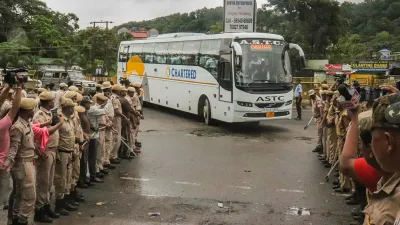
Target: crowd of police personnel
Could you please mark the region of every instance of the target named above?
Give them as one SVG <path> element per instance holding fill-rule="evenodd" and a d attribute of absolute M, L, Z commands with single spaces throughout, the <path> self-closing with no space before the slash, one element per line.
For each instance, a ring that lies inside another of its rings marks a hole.
<path fill-rule="evenodd" d="M 325 167 L 333 169 L 338 168 L 333 176 L 338 178 L 332 183 L 334 191 L 340 193 L 349 193 L 346 197 L 346 204 L 351 205 L 359 205 L 350 213 L 354 220 L 351 224 L 380 225 L 400 225 L 400 94 L 397 88 L 390 85 L 384 85 L 380 88 L 385 92 L 376 98 L 372 97 L 364 98 L 361 104 L 354 110 L 343 109 L 339 103 L 341 96 L 337 90 L 339 83 L 329 87 L 326 83 L 321 85 L 319 97 L 313 89 L 308 92 L 312 102 L 313 115 L 317 124 L 318 138 L 317 147 L 312 151 L 317 153 L 319 159 Z M 354 85 L 342 84 L 349 88 L 356 88 Z"/>
<path fill-rule="evenodd" d="M 96 85 L 96 95 L 90 96 L 83 86 L 61 83 L 56 91 L 53 85 L 48 85 L 48 89 L 38 88 L 36 96 L 27 97 L 22 83 L 17 84 L 12 87 L 6 84 L 1 87 L 0 104 L 0 129 L 1 133 L 0 142 L 0 192 L 3 203 L 8 210 L 8 224 L 19 225 L 27 224 L 30 217 L 34 215 L 34 220 L 38 222 L 50 223 L 61 216 L 68 216 L 69 212 L 78 210 L 79 202 L 85 201 L 82 193 L 78 192 L 77 188 L 85 188 L 103 182 L 110 169 L 115 169 L 122 159 L 130 159 L 140 153 L 141 144 L 137 139 L 140 122 L 143 118 L 141 100 L 143 92 L 140 83 L 132 83 L 125 81 L 122 85 L 105 82 Z M 55 196 L 55 209 L 51 207 L 51 196 Z"/>

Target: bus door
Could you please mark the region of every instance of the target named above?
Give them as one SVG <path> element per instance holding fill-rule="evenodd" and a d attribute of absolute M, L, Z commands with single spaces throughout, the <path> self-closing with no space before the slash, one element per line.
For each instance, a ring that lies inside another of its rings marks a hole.
<path fill-rule="evenodd" d="M 218 65 L 218 73 L 219 93 L 219 101 L 228 102 L 232 102 L 233 98 L 232 93 L 233 86 L 233 82 L 231 59 L 231 55 L 229 54 L 224 54 L 223 56 L 222 54 Z"/>

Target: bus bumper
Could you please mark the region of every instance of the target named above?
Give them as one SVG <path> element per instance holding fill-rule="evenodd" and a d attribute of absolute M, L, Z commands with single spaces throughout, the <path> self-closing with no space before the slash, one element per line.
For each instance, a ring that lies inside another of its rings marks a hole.
<path fill-rule="evenodd" d="M 235 111 L 234 113 L 233 122 L 255 122 L 259 121 L 276 120 L 291 120 L 292 118 L 292 111 L 290 110 L 280 110 L 282 111 L 272 112 L 249 112 Z"/>

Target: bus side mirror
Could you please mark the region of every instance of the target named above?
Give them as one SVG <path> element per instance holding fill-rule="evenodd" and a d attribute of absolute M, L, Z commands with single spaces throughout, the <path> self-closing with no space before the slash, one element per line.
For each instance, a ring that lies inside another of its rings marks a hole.
<path fill-rule="evenodd" d="M 289 45 L 289 49 L 296 49 L 298 51 L 301 61 L 301 63 L 300 68 L 297 69 L 302 69 L 306 68 L 306 63 L 305 56 L 304 52 L 300 46 L 296 44 L 290 43 Z"/>
<path fill-rule="evenodd" d="M 232 42 L 230 46 L 232 49 L 233 47 L 234 52 L 234 56 L 235 56 L 234 60 L 235 60 L 234 64 L 237 69 L 241 69 L 242 65 L 242 48 L 239 43 L 235 42 Z"/>

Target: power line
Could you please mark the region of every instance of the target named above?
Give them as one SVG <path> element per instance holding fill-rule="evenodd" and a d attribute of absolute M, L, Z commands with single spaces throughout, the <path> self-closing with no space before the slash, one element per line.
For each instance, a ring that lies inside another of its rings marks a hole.
<path fill-rule="evenodd" d="M 96 26 L 96 24 L 106 24 L 106 31 L 108 31 L 109 25 L 113 23 L 112 21 L 93 21 L 95 22 L 90 22 L 90 24 L 93 24 L 93 28 L 97 27 Z M 104 60 L 104 64 L 105 72 L 108 72 L 108 61 L 107 57 L 108 51 L 108 47 L 105 48 Z M 94 52 L 95 48 L 92 47 L 91 49 L 92 51 L 92 64 L 94 64 Z M 108 46 L 108 41 L 106 37 L 106 46 Z"/>

